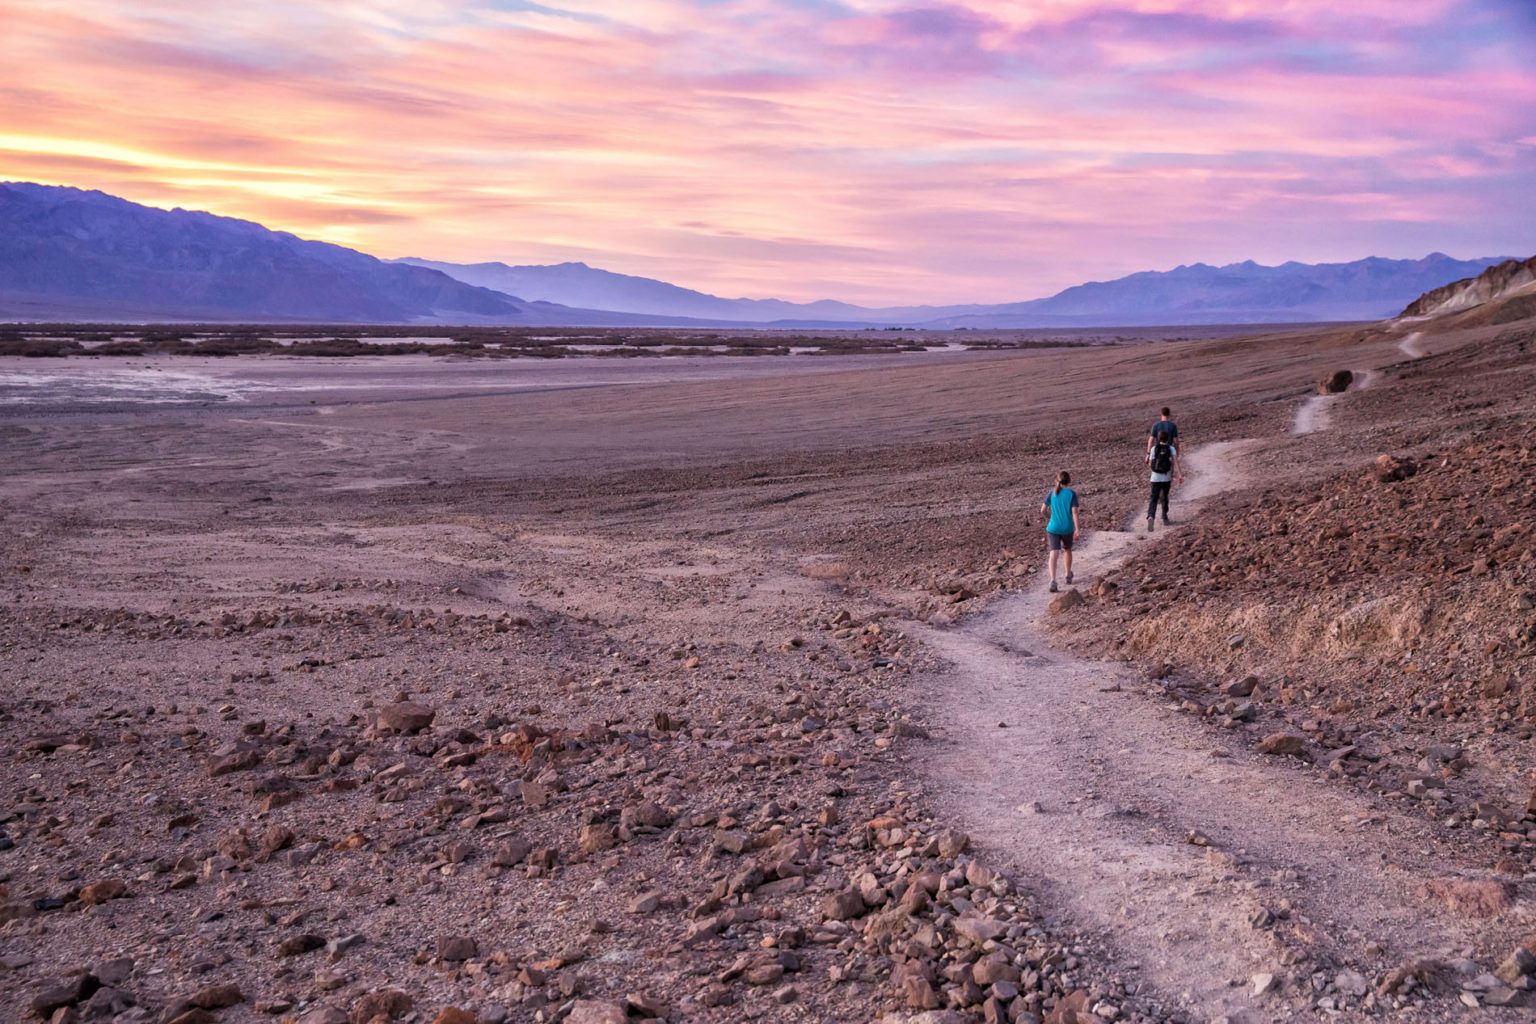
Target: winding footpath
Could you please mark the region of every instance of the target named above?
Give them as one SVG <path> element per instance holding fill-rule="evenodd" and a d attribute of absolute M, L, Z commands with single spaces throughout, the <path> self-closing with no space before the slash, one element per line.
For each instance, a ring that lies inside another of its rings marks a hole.
<path fill-rule="evenodd" d="M 1310 972 L 1324 970 L 1358 1007 L 1367 979 L 1416 955 L 1456 955 L 1471 943 L 1475 928 L 1425 901 L 1423 882 L 1457 870 L 1426 823 L 1290 760 L 1255 754 L 1237 734 L 1222 732 L 1139 692 L 1146 684 L 1126 665 L 1085 660 L 1053 647 L 1044 625 L 1048 596 L 1043 572 L 1038 584 L 953 629 L 916 628 L 919 638 L 953 666 L 932 680 L 944 741 L 931 770 L 941 810 L 970 832 L 983 851 L 1018 873 L 1036 894 L 1048 918 L 1097 937 L 1127 978 L 1144 986 L 1154 1004 L 1195 1021 L 1257 1022 L 1319 1019 L 1308 1000 Z M 1197 501 L 1238 484 L 1247 441 L 1205 445 L 1190 457 L 1191 485 L 1176 498 L 1187 517 Z M 1147 537 L 1108 530 L 1090 535 L 1079 549 L 1079 587 L 1119 563 Z M 1500 1020 L 1507 1011 L 1491 1011 L 1479 1019 Z"/>

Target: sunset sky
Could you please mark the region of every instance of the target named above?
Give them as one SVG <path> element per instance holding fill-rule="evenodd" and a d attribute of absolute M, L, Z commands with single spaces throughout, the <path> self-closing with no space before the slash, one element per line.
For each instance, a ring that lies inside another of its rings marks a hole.
<path fill-rule="evenodd" d="M 346 0 L 212 5 L 203 0 L 0 0 L 0 178 L 97 188 L 143 203 L 211 210 L 384 255 L 536 263 L 577 260 L 729 295 L 890 303 L 1025 300 L 1086 280 L 1189 262 L 1349 260 L 1367 255 L 1418 256 L 1437 249 L 1462 257 L 1536 252 L 1536 4 L 1526 0 L 772 0 Z"/>

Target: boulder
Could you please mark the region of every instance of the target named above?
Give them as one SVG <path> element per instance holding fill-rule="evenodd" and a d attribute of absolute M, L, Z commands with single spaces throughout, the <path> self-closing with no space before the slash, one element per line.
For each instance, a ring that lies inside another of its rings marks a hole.
<path fill-rule="evenodd" d="M 1352 384 L 1354 379 L 1352 371 L 1345 369 L 1335 371 L 1319 380 L 1317 386 L 1317 392 L 1324 395 L 1344 393 Z"/>

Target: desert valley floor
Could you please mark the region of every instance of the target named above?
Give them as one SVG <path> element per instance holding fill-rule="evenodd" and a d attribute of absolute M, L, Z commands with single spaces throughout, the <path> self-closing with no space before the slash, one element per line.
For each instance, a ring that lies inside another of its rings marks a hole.
<path fill-rule="evenodd" d="M 439 358 L 0 360 L 0 385 L 40 373 L 73 374 L 67 400 L 0 404 L 0 1019 L 143 1022 L 791 1021 L 1014 1022 L 1526 1019 L 1536 995 L 1536 664 L 1536 328 L 1511 324 L 1446 331 L 1409 324 L 1120 346 L 904 356 L 788 357 L 741 374 L 647 368 L 638 378 L 529 387 L 495 385 L 516 363 L 469 367 Z M 1071 588 L 1045 593 L 1039 502 L 1060 468 L 1074 473 L 1087 532 Z M 1180 424 L 1189 480 L 1174 491 L 1173 529 L 1144 532 L 1143 437 L 1164 403 Z M 101 399 L 88 376 L 108 372 L 162 377 L 157 404 Z M 1318 397 L 1317 380 L 1346 368 L 1350 390 Z M 207 386 L 254 373 L 271 386 Z"/>

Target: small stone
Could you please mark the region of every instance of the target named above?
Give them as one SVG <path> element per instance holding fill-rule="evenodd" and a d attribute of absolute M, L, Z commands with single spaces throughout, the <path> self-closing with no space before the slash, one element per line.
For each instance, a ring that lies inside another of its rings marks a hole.
<path fill-rule="evenodd" d="M 1501 879 L 1469 879 L 1443 878 L 1429 880 L 1424 887 L 1426 894 L 1437 899 L 1456 914 L 1469 918 L 1492 918 L 1514 906 L 1517 888 L 1514 883 Z"/>
<path fill-rule="evenodd" d="M 1081 607 L 1087 604 L 1086 598 L 1077 589 L 1068 589 L 1051 600 L 1048 605 L 1048 611 L 1052 614 L 1062 614 Z"/>
<path fill-rule="evenodd" d="M 429 727 L 435 719 L 435 710 L 425 705 L 410 701 L 401 701 L 383 705 L 378 712 L 378 723 L 381 728 L 398 733 L 417 733 Z"/>
<path fill-rule="evenodd" d="M 500 842 L 493 852 L 491 860 L 494 865 L 502 867 L 511 867 L 523 862 L 532 851 L 531 843 L 523 839 L 515 837 Z"/>
<path fill-rule="evenodd" d="M 31 1002 L 31 1008 L 35 1014 L 41 1017 L 50 1017 L 57 1009 L 75 1005 L 88 998 L 100 988 L 100 982 L 93 974 L 81 973 L 55 982 L 44 988 Z"/>
<path fill-rule="evenodd" d="M 364 943 L 366 937 L 360 933 L 354 933 L 349 935 L 332 939 L 326 945 L 327 954 L 334 959 L 339 957 L 348 951 Z"/>
<path fill-rule="evenodd" d="M 458 936 L 438 938 L 436 950 L 438 958 L 446 962 L 462 962 L 475 958 L 478 953 L 478 944 L 473 937 Z"/>
<path fill-rule="evenodd" d="M 284 957 L 301 955 L 324 947 L 326 943 L 323 937 L 310 933 L 286 937 L 278 944 L 278 955 Z"/>
<path fill-rule="evenodd" d="M 1306 744 L 1304 737 L 1293 733 L 1276 733 L 1265 736 L 1260 742 L 1257 748 L 1260 753 L 1285 756 L 1296 756 L 1304 752 Z"/>
<path fill-rule="evenodd" d="M 478 1024 L 478 1019 L 476 1014 L 468 1010 L 450 1007 L 442 1010 L 432 1019 L 432 1024 Z"/>
<path fill-rule="evenodd" d="M 938 852 L 941 857 L 947 859 L 953 859 L 959 856 L 967 850 L 970 844 L 969 836 L 957 830 L 947 829 L 940 833 L 938 840 Z"/>
<path fill-rule="evenodd" d="M 243 1002 L 245 998 L 238 984 L 226 983 L 207 986 L 195 993 L 190 1000 L 194 1006 L 207 1010 L 215 1010 L 235 1005 Z"/>
<path fill-rule="evenodd" d="M 1517 948 L 1494 972 L 1498 979 L 1508 985 L 1519 986 L 1524 978 L 1536 976 L 1536 954 L 1523 946 Z"/>
<path fill-rule="evenodd" d="M 774 962 L 753 965 L 747 969 L 742 976 L 744 981 L 748 984 L 756 986 L 768 985 L 781 979 L 785 973 L 785 969 L 782 964 Z"/>
<path fill-rule="evenodd" d="M 632 914 L 648 914 L 653 912 L 661 906 L 661 894 L 656 891 L 649 891 L 631 899 L 627 905 L 628 912 Z"/>
<path fill-rule="evenodd" d="M 88 885 L 81 889 L 79 895 L 80 902 L 86 906 L 95 906 L 113 900 L 125 897 L 127 893 L 127 885 L 123 880 L 113 878 L 105 880 Z"/>
<path fill-rule="evenodd" d="M 842 921 L 849 920 L 863 915 L 868 908 L 861 894 L 855 888 L 828 895 L 822 902 L 821 911 L 823 918 L 827 920 Z"/>
<path fill-rule="evenodd" d="M 583 851 L 590 854 L 604 851 L 617 845 L 617 836 L 612 826 L 604 824 L 590 824 L 582 827 L 578 835 L 578 844 Z"/>
<path fill-rule="evenodd" d="M 349 1024 L 371 1024 L 378 1019 L 394 1020 L 410 1012 L 414 1004 L 412 998 L 404 992 L 396 989 L 381 989 L 369 993 L 354 1003 L 350 1013 L 346 1018 Z"/>
<path fill-rule="evenodd" d="M 625 1006 L 617 1001 L 579 1000 L 574 1003 L 570 1012 L 565 1019 L 567 1024 L 625 1024 L 627 1017 Z"/>
<path fill-rule="evenodd" d="M 646 994 L 632 992 L 625 997 L 625 1004 L 629 1013 L 644 1018 L 663 1018 L 668 1016 L 669 1008 L 665 1002 Z"/>

